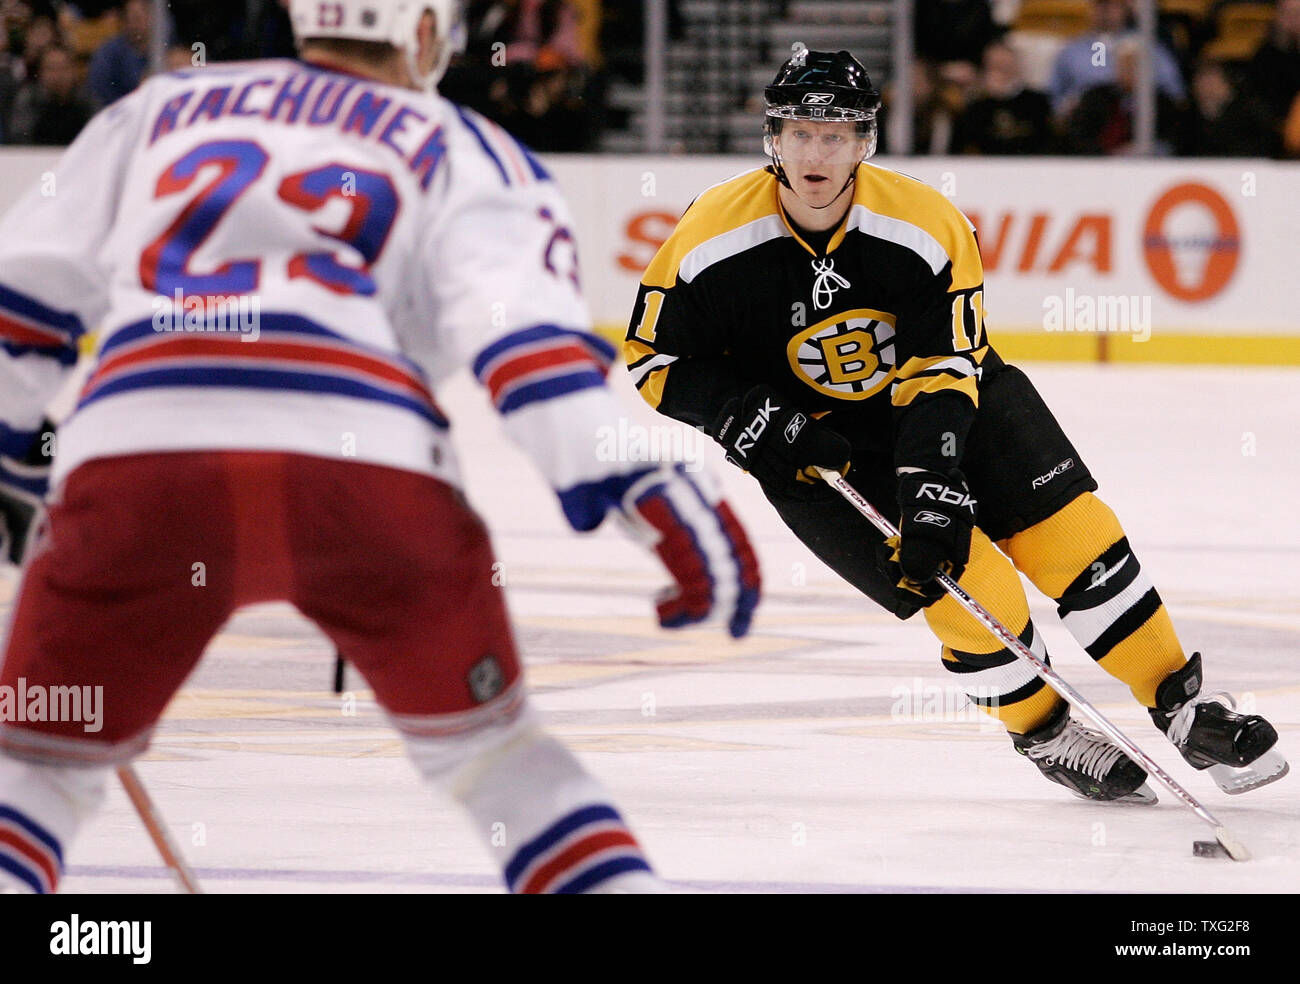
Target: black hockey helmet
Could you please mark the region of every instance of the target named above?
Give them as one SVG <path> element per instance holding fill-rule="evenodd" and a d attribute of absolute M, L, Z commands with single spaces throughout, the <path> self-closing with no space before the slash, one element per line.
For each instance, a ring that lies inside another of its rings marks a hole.
<path fill-rule="evenodd" d="M 796 42 L 792 56 L 782 65 L 772 83 L 765 88 L 765 149 L 773 161 L 773 170 L 783 183 L 788 183 L 773 144 L 773 138 L 780 133 L 781 120 L 791 119 L 821 122 L 855 122 L 858 135 L 868 140 L 864 160 L 875 153 L 877 138 L 876 116 L 880 106 L 880 93 L 873 86 L 865 68 L 849 51 L 827 52 L 809 50 Z"/>

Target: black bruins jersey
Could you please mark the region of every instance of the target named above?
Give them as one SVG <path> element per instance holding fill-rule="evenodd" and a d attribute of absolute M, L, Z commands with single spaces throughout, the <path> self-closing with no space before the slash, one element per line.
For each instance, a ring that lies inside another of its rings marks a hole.
<path fill-rule="evenodd" d="M 640 394 L 659 411 L 710 432 L 724 404 L 759 382 L 769 384 L 805 411 L 820 416 L 859 448 L 883 452 L 897 446 L 897 463 L 928 467 L 951 466 L 955 448 L 938 449 L 940 434 L 953 434 L 961 442 L 978 406 L 980 373 L 1001 364 L 985 342 L 981 262 L 974 229 L 962 213 L 935 189 L 897 172 L 862 162 L 858 169 L 852 206 L 821 252 L 798 233 L 779 203 L 777 178 L 767 168 L 747 172 L 707 190 L 693 203 L 645 271 L 624 346 L 625 359 Z"/>

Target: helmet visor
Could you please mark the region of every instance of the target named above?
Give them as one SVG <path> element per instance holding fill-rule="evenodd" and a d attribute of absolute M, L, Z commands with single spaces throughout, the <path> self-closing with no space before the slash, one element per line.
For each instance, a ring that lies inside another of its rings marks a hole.
<path fill-rule="evenodd" d="M 781 159 L 792 163 L 833 165 L 858 163 L 869 155 L 865 144 L 869 142 L 869 135 L 860 133 L 857 125 L 847 125 L 842 121 L 788 119 L 773 138 L 774 146 Z"/>

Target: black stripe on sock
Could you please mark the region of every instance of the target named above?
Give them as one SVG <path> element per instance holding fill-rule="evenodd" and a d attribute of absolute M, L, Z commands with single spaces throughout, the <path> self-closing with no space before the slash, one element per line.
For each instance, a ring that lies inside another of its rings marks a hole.
<path fill-rule="evenodd" d="M 1062 617 L 1073 612 L 1097 607 L 1115 597 L 1129 586 L 1137 577 L 1141 570 L 1140 564 L 1129 548 L 1127 539 L 1123 538 L 1105 551 L 1083 571 L 1058 599 L 1058 614 Z M 1094 583 L 1096 577 L 1112 568 L 1127 556 L 1127 562 L 1103 583 Z"/>
<path fill-rule="evenodd" d="M 1154 586 L 1110 625 L 1086 650 L 1094 660 L 1099 660 L 1107 655 L 1121 642 L 1130 636 L 1149 620 L 1160 609 L 1162 602 Z"/>
<path fill-rule="evenodd" d="M 944 665 L 950 672 L 959 673 L 978 672 L 987 669 L 1008 665 L 1019 658 L 1009 649 L 1004 647 L 991 653 L 977 654 L 952 649 L 953 655 L 960 661 L 955 664 L 949 660 L 944 660 Z M 1031 619 L 1018 637 L 1023 644 L 1032 649 L 1035 636 L 1034 626 Z"/>
<path fill-rule="evenodd" d="M 1005 708 L 1034 696 L 1042 690 L 1046 685 L 1042 679 L 1035 675 L 1033 679 L 1023 686 L 1008 694 L 1001 695 L 989 700 L 978 699 L 971 695 L 967 695 L 977 706 L 986 707 L 996 706 L 1000 708 Z"/>

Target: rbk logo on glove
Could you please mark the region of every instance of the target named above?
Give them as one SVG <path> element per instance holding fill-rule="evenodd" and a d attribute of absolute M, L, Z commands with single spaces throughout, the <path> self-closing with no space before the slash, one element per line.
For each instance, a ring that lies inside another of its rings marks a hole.
<path fill-rule="evenodd" d="M 730 400 L 719 415 L 714 430 L 715 438 L 723 447 L 728 461 L 753 475 L 765 488 L 786 495 L 805 497 L 826 493 L 828 489 L 815 471 L 818 466 L 844 473 L 848 470 L 852 449 L 847 439 L 822 422 L 788 405 L 787 401 L 767 385 L 758 385 L 742 396 Z M 736 434 L 734 428 L 747 421 L 743 430 Z"/>
<path fill-rule="evenodd" d="M 801 413 L 796 413 L 794 417 L 787 426 L 785 432 L 785 438 L 788 444 L 794 444 L 800 432 L 808 419 Z"/>
<path fill-rule="evenodd" d="M 975 524 L 977 501 L 971 494 L 960 471 L 954 469 L 946 475 L 930 471 L 909 471 L 898 476 L 901 538 L 892 554 L 884 558 L 885 567 L 902 590 L 922 597 L 927 605 L 944 596 L 944 591 L 934 580 L 939 572 L 959 581 L 969 557 L 971 533 Z"/>
<path fill-rule="evenodd" d="M 950 518 L 939 513 L 928 511 L 921 511 L 913 517 L 914 522 L 932 524 L 939 527 L 946 527 L 952 522 Z"/>
<path fill-rule="evenodd" d="M 751 451 L 762 437 L 772 416 L 781 410 L 780 406 L 772 405 L 771 400 L 765 400 L 763 405 L 759 408 L 747 428 L 741 432 L 733 446 L 734 451 L 743 456 Z"/>
<path fill-rule="evenodd" d="M 973 516 L 975 512 L 976 500 L 963 490 L 954 489 L 944 484 L 933 482 L 928 482 L 921 485 L 916 494 L 917 499 L 924 498 L 941 502 L 969 510 Z"/>

